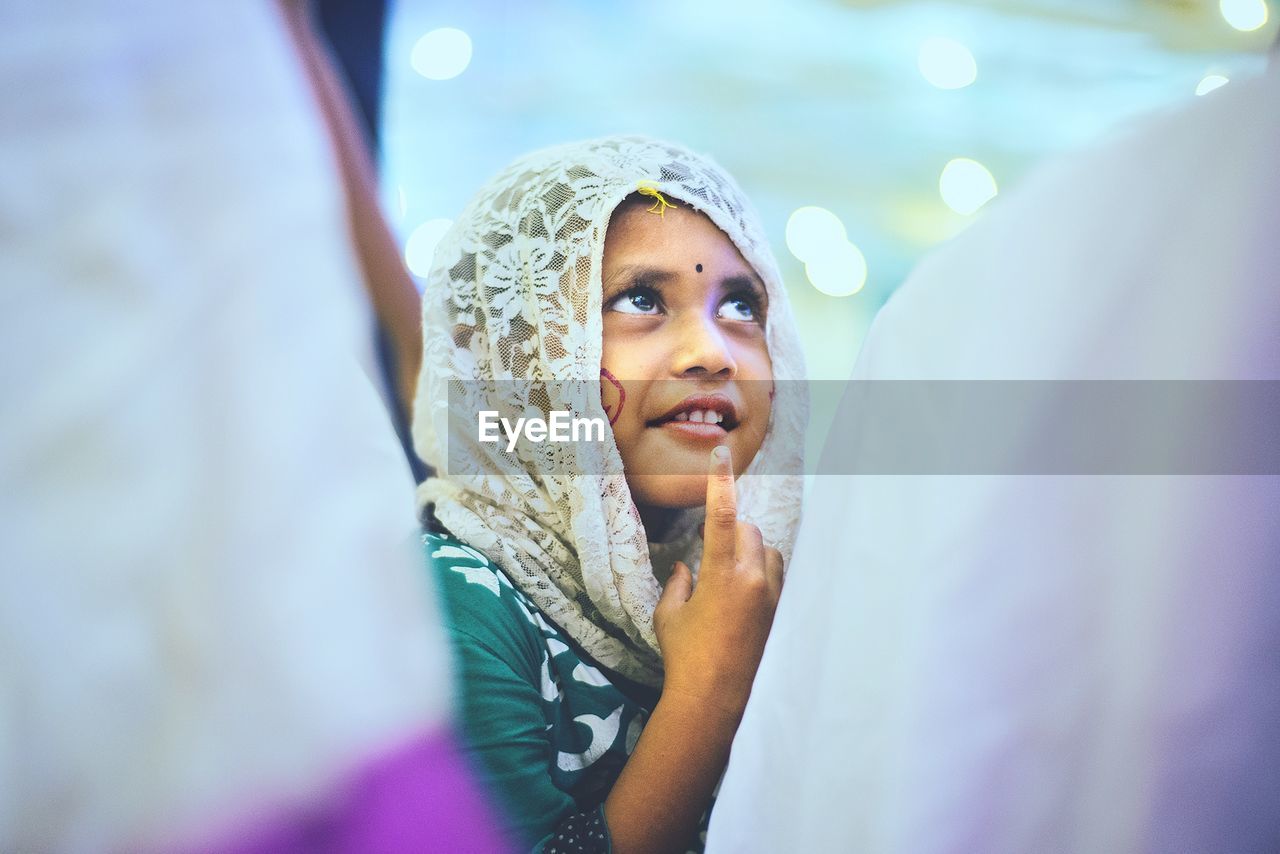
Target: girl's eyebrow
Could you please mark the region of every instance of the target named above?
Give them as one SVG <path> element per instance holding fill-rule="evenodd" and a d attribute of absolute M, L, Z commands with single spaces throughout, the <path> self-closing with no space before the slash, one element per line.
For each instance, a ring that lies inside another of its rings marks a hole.
<path fill-rule="evenodd" d="M 603 284 L 603 290 L 606 297 L 633 287 L 657 287 L 677 277 L 675 272 L 667 269 L 641 264 L 628 264 L 614 271 Z M 752 274 L 743 273 L 726 277 L 720 280 L 719 289 L 721 293 L 743 290 L 750 291 L 762 306 L 767 306 L 767 291 L 758 277 Z"/>
<path fill-rule="evenodd" d="M 767 292 L 763 285 L 755 275 L 739 274 L 722 279 L 720 285 L 722 292 L 728 291 L 747 290 L 751 292 L 762 305 L 767 305 Z"/>
<path fill-rule="evenodd" d="M 603 284 L 606 293 L 616 290 L 639 286 L 656 286 L 677 277 L 675 272 L 661 268 L 639 264 L 630 264 L 619 268 L 613 272 Z"/>

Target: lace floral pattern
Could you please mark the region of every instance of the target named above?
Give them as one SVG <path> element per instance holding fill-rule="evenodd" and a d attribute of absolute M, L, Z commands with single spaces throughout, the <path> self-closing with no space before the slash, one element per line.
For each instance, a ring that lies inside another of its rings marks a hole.
<path fill-rule="evenodd" d="M 522 443 L 514 466 L 503 445 L 479 442 L 474 425 L 451 429 L 451 419 L 489 409 L 547 416 L 553 410 L 574 410 L 591 417 L 604 417 L 599 385 L 602 344 L 602 260 L 605 231 L 614 208 L 643 182 L 707 215 L 732 241 L 765 282 L 769 300 L 766 338 L 776 380 L 803 380 L 803 359 L 788 300 L 759 220 L 735 182 L 716 164 L 681 147 L 639 137 L 611 137 L 545 149 L 523 157 L 501 172 L 470 202 L 438 246 L 424 294 L 424 360 L 415 403 L 413 434 L 418 454 L 442 473 L 419 488 L 420 505 L 434 504 L 436 515 L 454 534 L 494 558 L 527 596 L 600 662 L 626 676 L 653 686 L 661 682 L 662 667 L 651 617 L 661 590 L 651 567 L 681 559 L 696 571 L 702 545 L 696 531 L 703 510 L 684 511 L 669 542 L 650 545 L 623 475 L 551 475 L 544 472 L 621 472 L 621 457 L 610 435 L 604 443 Z M 768 432 L 760 452 L 739 482 L 740 510 L 788 559 L 800 519 L 803 436 L 809 410 L 802 382 L 779 382 Z M 566 386 L 577 383 L 584 395 L 570 402 Z"/>

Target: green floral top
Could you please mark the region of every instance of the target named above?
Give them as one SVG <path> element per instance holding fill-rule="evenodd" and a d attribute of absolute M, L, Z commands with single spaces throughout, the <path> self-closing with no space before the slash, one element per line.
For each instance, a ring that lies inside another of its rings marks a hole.
<path fill-rule="evenodd" d="M 608 851 L 609 841 L 601 807 L 635 745 L 657 699 L 657 693 L 605 671 L 536 608 L 485 555 L 445 533 L 430 531 L 422 536 L 443 606 L 443 615 L 454 657 L 457 697 L 464 739 L 493 795 L 509 817 L 512 830 L 522 844 L 536 851 Z M 707 820 L 705 814 L 692 850 L 702 850 Z"/>

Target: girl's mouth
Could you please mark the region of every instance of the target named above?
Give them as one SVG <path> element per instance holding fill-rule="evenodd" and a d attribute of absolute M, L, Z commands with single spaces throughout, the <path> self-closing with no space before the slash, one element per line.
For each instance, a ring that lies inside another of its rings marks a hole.
<path fill-rule="evenodd" d="M 654 425 L 676 436 L 687 439 L 700 440 L 722 440 L 728 433 L 726 427 L 719 423 L 686 419 L 674 419 L 660 422 Z"/>
<path fill-rule="evenodd" d="M 689 396 L 659 417 L 649 422 L 648 426 L 655 426 L 673 430 L 690 437 L 721 437 L 738 426 L 739 420 L 735 404 L 724 394 L 704 394 Z"/>

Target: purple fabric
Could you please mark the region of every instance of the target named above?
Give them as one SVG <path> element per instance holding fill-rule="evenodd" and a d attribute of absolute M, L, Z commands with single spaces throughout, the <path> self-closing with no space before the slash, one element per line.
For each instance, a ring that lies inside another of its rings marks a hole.
<path fill-rule="evenodd" d="M 201 854 L 337 854 L 420 852 L 512 852 L 494 812 L 487 805 L 451 732 L 438 729 L 372 761 L 359 770 L 328 799 L 305 809 L 294 809 L 223 837 L 222 843 L 199 848 Z"/>

